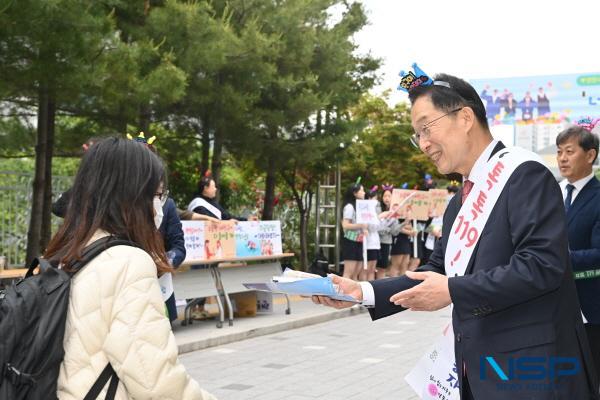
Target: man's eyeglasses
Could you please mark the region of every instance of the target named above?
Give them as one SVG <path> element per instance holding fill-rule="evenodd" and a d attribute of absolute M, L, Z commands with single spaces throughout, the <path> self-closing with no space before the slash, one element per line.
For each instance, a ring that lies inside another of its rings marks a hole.
<path fill-rule="evenodd" d="M 161 206 L 164 206 L 169 196 L 169 190 L 162 190 L 164 191 L 155 193 L 155 196 L 159 198 L 161 202 Z"/>
<path fill-rule="evenodd" d="M 410 138 L 412 144 L 418 149 L 421 138 L 428 140 L 431 134 L 430 129 L 431 125 L 437 121 L 449 115 L 459 111 L 465 107 L 460 107 L 453 110 L 434 119 L 426 123 L 422 126 L 420 131 L 417 130 Z"/>

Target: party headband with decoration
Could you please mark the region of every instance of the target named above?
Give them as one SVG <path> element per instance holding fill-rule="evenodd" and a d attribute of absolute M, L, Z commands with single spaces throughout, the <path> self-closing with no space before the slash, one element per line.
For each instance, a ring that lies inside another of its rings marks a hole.
<path fill-rule="evenodd" d="M 375 193 L 378 189 L 378 185 L 375 185 L 371 187 L 369 191 L 369 193 Z"/>
<path fill-rule="evenodd" d="M 148 145 L 152 145 L 155 140 L 156 140 L 156 136 L 153 136 L 149 138 L 146 138 L 144 132 L 140 132 L 135 138 L 130 135 L 129 133 L 126 135 L 128 139 Z"/>
<path fill-rule="evenodd" d="M 453 180 L 449 182 L 449 185 L 452 186 L 460 186 L 460 183 L 458 181 L 454 180 Z"/>
<path fill-rule="evenodd" d="M 392 191 L 394 187 L 393 183 L 392 185 L 388 184 L 382 184 L 382 190 L 385 191 Z"/>
<path fill-rule="evenodd" d="M 357 186 L 360 184 L 362 178 L 359 176 L 356 181 L 354 185 Z"/>
<path fill-rule="evenodd" d="M 408 73 L 402 70 L 400 73 L 401 80 L 397 90 L 402 90 L 408 93 L 411 90 L 417 87 L 421 86 L 425 86 L 436 85 L 451 88 L 450 84 L 448 82 L 440 81 L 435 81 L 429 77 L 426 73 L 420 69 L 416 63 L 413 63 L 412 66 L 414 72 L 408 71 Z"/>
<path fill-rule="evenodd" d="M 592 119 L 592 118 L 588 116 L 589 117 L 583 118 L 581 119 L 576 122 L 576 125 L 581 127 L 591 132 L 596 126 L 600 121 L 600 118 L 598 118 Z"/>

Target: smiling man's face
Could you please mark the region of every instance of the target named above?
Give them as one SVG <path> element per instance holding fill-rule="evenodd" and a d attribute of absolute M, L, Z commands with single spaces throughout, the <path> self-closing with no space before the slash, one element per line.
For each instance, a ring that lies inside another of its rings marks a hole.
<path fill-rule="evenodd" d="M 445 111 L 437 109 L 428 96 L 421 96 L 413 104 L 411 110 L 412 128 L 422 134 L 419 141 L 419 147 L 431 160 L 435 165 L 440 173 L 445 174 L 456 172 L 463 172 L 461 167 L 464 162 L 464 152 L 467 138 L 464 132 L 457 126 L 456 119 L 460 117 L 461 111 L 451 113 L 441 118 L 427 126 L 428 134 L 423 134 L 423 126 L 429 122 L 447 113 Z"/>

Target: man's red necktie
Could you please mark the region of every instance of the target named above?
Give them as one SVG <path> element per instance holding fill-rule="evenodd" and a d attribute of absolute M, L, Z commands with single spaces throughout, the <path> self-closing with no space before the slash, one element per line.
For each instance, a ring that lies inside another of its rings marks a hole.
<path fill-rule="evenodd" d="M 473 182 L 469 180 L 465 180 L 463 184 L 462 197 L 462 203 L 460 204 L 464 203 L 472 188 L 474 184 Z"/>

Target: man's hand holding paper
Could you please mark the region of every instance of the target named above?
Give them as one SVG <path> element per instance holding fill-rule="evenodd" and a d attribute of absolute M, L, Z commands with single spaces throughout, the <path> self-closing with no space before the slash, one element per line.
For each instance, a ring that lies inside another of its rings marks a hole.
<path fill-rule="evenodd" d="M 353 280 L 332 274 L 330 274 L 329 277 L 334 285 L 336 285 L 338 289 L 338 293 L 353 297 L 357 302 L 361 302 L 363 299 L 363 295 L 361 287 L 359 283 Z M 338 309 L 349 308 L 357 303 L 347 301 L 335 300 L 326 296 L 312 296 L 312 299 L 315 304 L 323 304 Z"/>

